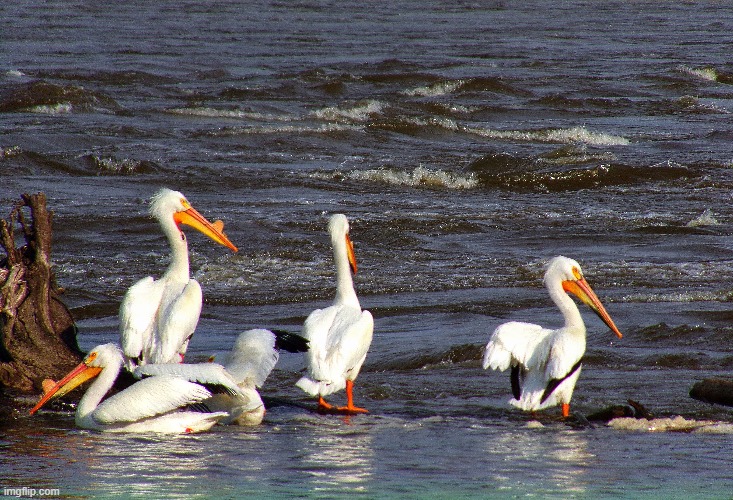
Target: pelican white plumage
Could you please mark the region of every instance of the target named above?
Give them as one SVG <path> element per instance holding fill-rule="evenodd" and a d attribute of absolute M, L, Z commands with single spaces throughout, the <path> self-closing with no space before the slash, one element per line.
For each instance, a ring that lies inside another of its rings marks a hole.
<path fill-rule="evenodd" d="M 76 425 L 81 428 L 112 432 L 136 432 L 191 433 L 207 430 L 229 415 L 225 412 L 204 412 L 187 409 L 211 397 L 212 393 L 204 386 L 176 376 L 167 375 L 152 377 L 137 382 L 120 392 L 102 401 L 103 397 L 113 386 L 123 365 L 123 354 L 118 346 L 110 343 L 99 346 L 92 350 L 79 365 L 47 391 L 37 405 L 31 411 L 32 415 L 49 401 L 65 394 L 89 379 L 97 377 L 78 403 L 75 417 Z M 240 393 L 234 382 L 222 376 L 217 382 L 220 387 L 233 394 Z"/>
<path fill-rule="evenodd" d="M 223 233 L 223 224 L 220 220 L 212 224 L 193 208 L 182 193 L 163 187 L 151 200 L 150 213 L 158 220 L 171 248 L 171 261 L 165 273 L 157 280 L 149 276 L 135 283 L 127 292 L 120 306 L 119 314 L 120 341 L 126 360 L 127 368 L 131 371 L 138 365 L 148 363 L 160 363 L 181 362 L 199 319 L 202 306 L 202 292 L 199 283 L 189 275 L 189 261 L 187 239 L 180 226 L 186 224 L 198 230 L 212 239 L 236 252 L 236 248 Z"/>
<path fill-rule="evenodd" d="M 191 381 L 208 384 L 215 383 L 219 385 L 221 380 L 231 380 L 239 387 L 239 392 L 223 392 L 215 394 L 201 403 L 208 409 L 215 412 L 222 411 L 229 415 L 219 423 L 225 424 L 256 425 L 261 423 L 265 414 L 265 407 L 258 391 L 262 386 L 279 359 L 279 351 L 283 349 L 292 352 L 303 352 L 307 350 L 308 344 L 305 339 L 297 335 L 277 330 L 253 329 L 240 333 L 231 351 L 222 356 L 223 365 L 214 362 L 193 364 L 150 364 L 138 367 L 134 372 L 137 377 L 165 375 L 179 376 Z"/>
<path fill-rule="evenodd" d="M 563 417 L 569 416 L 572 393 L 581 371 L 581 363 L 586 347 L 586 329 L 578 308 L 567 293 L 572 293 L 595 312 L 618 337 L 622 335 L 585 279 L 580 266 L 575 260 L 559 255 L 550 261 L 544 277 L 544 282 L 551 298 L 563 314 L 566 323 L 562 328 L 551 330 L 538 325 L 520 322 L 509 322 L 501 325 L 495 329 L 484 351 L 483 368 L 497 369 L 502 371 L 511 368 L 511 385 L 514 398 L 509 402 L 520 409 L 533 411 L 561 404 Z"/>
<path fill-rule="evenodd" d="M 306 357 L 308 366 L 308 375 L 301 378 L 296 385 L 309 394 L 319 396 L 319 409 L 325 411 L 336 411 L 344 413 L 368 412 L 363 408 L 356 407 L 353 402 L 353 384 L 365 360 L 373 335 L 373 317 L 369 311 L 362 310 L 354 288 L 351 272 L 357 273 L 357 266 L 352 242 L 349 236 L 349 222 L 344 214 L 334 214 L 330 219 L 328 226 L 332 244 L 337 277 L 335 301 L 330 307 L 313 311 L 305 320 L 302 334 L 309 342 L 309 349 Z M 348 402 L 345 406 L 336 408 L 325 401 L 323 397 L 345 388 Z"/>

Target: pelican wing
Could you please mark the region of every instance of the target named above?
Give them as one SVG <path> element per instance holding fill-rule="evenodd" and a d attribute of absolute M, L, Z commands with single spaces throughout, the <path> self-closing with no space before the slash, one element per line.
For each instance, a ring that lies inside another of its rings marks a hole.
<path fill-rule="evenodd" d="M 102 425 L 108 425 L 138 421 L 170 412 L 187 405 L 197 403 L 211 396 L 210 392 L 202 386 L 177 377 L 163 375 L 144 379 L 103 401 L 94 411 L 92 415 L 95 421 Z"/>
<path fill-rule="evenodd" d="M 548 380 L 562 380 L 577 368 L 585 352 L 585 342 L 579 342 L 573 337 L 569 335 L 563 335 L 562 330 L 558 330 L 552 337 L 551 348 L 547 358 L 547 363 L 545 367 L 545 375 Z"/>
<path fill-rule="evenodd" d="M 140 357 L 145 347 L 150 344 L 155 319 L 162 297 L 163 290 L 152 277 L 147 277 L 140 280 L 129 288 L 122 301 L 119 312 L 120 343 L 126 358 L 136 358 Z"/>
<path fill-rule="evenodd" d="M 259 394 L 255 388 L 251 387 L 243 390 L 241 395 L 233 396 L 226 394 L 217 394 L 205 401 L 205 406 L 213 412 L 227 412 L 230 416 L 222 423 L 229 423 L 239 420 L 242 416 L 259 409 L 264 409 L 264 404 Z M 264 412 L 256 416 L 245 416 L 244 419 L 246 424 L 257 424 L 261 422 Z"/>
<path fill-rule="evenodd" d="M 315 310 L 309 314 L 304 323 L 302 334 L 309 342 L 309 350 L 306 355 L 311 372 L 315 379 L 321 379 L 318 375 L 320 371 L 318 368 L 325 360 L 329 353 L 329 333 L 333 324 L 339 309 L 335 305 L 330 307 Z"/>
<path fill-rule="evenodd" d="M 365 359 L 372 340 L 374 323 L 373 318 L 370 312 L 365 310 L 360 312 L 356 321 L 350 323 L 344 330 L 337 348 L 332 351 L 342 358 L 339 364 L 343 365 L 347 371 L 359 370 Z"/>
<path fill-rule="evenodd" d="M 347 372 L 355 369 L 358 371 L 365 358 L 372 339 L 373 331 L 373 317 L 368 311 L 362 311 L 357 308 L 343 307 L 337 312 L 328 334 L 325 352 L 322 352 L 317 365 L 313 366 L 313 374 L 316 379 L 330 381 L 343 379 Z"/>
<path fill-rule="evenodd" d="M 543 369 L 548 359 L 552 344 L 551 340 L 553 332 L 538 325 L 520 322 L 508 322 L 497 327 L 493 333 L 484 351 L 483 364 L 484 369 L 490 368 L 503 371 L 512 366 L 519 364 L 526 370 L 534 370 Z"/>
<path fill-rule="evenodd" d="M 317 309 L 311 312 L 306 319 L 303 326 L 302 335 L 309 341 L 311 349 L 313 349 L 314 344 L 319 348 L 325 347 L 329 331 L 339 310 L 338 306 L 330 306 L 323 309 Z"/>
<path fill-rule="evenodd" d="M 195 280 L 191 279 L 178 296 L 174 298 L 159 318 L 158 327 L 158 337 L 156 342 L 157 348 L 151 354 L 149 363 L 167 363 L 179 361 L 177 354 L 184 354 L 189 340 L 193 334 L 197 325 L 202 307 L 203 294 L 199 283 Z"/>
<path fill-rule="evenodd" d="M 560 378 L 551 377 L 548 381 L 544 391 L 540 400 L 540 403 L 544 403 L 561 384 L 565 381 L 570 378 L 580 369 L 581 365 L 581 360 L 578 360 L 565 375 Z"/>
<path fill-rule="evenodd" d="M 232 350 L 227 357 L 225 363 L 226 369 L 239 384 L 248 381 L 258 387 L 261 387 L 279 359 L 279 354 L 275 347 L 276 338 L 274 333 L 265 329 L 252 329 L 241 333 L 238 337 Z"/>
<path fill-rule="evenodd" d="M 241 391 L 236 382 L 228 372 L 222 365 L 215 363 L 201 363 L 195 364 L 173 363 L 164 363 L 160 364 L 148 364 L 138 367 L 134 373 L 137 378 L 148 379 L 143 377 L 152 377 L 167 376 L 180 378 L 206 386 L 209 391 L 216 393 L 225 392 L 231 395 L 240 395 Z"/>

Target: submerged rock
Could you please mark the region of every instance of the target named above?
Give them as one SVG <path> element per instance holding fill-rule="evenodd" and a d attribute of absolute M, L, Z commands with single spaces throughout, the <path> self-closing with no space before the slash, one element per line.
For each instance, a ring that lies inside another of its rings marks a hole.
<path fill-rule="evenodd" d="M 711 378 L 700 381 L 694 384 L 690 391 L 689 395 L 694 399 L 704 402 L 729 406 L 733 406 L 733 380 L 729 380 L 717 378 Z"/>
<path fill-rule="evenodd" d="M 586 420 L 593 422 L 608 422 L 614 419 L 623 417 L 627 418 L 642 419 L 650 420 L 654 418 L 653 414 L 646 409 L 642 404 L 636 401 L 629 399 L 627 401 L 627 405 L 614 405 L 610 406 L 588 415 Z"/>

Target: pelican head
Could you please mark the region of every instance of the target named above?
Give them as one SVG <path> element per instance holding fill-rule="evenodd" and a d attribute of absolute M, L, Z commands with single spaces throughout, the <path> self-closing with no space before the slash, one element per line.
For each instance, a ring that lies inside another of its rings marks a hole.
<path fill-rule="evenodd" d="M 216 221 L 212 224 L 197 211 L 193 208 L 186 198 L 182 193 L 165 188 L 161 188 L 151 199 L 150 214 L 163 224 L 171 217 L 180 231 L 180 225 L 185 224 L 196 229 L 218 243 L 230 248 L 232 251 L 237 252 L 237 247 L 233 245 L 223 231 L 224 224 L 220 221 Z"/>
<path fill-rule="evenodd" d="M 81 363 L 58 382 L 46 391 L 39 402 L 30 412 L 32 415 L 49 401 L 60 397 L 68 393 L 83 383 L 99 375 L 104 368 L 108 367 L 117 366 L 117 372 L 123 363 L 123 354 L 119 347 L 114 344 L 108 343 L 97 347 L 88 354 Z"/>
<path fill-rule="evenodd" d="M 349 263 L 354 274 L 357 274 L 357 266 L 353 244 L 349 235 L 349 223 L 347 217 L 342 214 L 333 214 L 329 220 L 328 229 L 334 249 L 341 248 L 345 239 L 345 245 Z"/>
<path fill-rule="evenodd" d="M 550 261 L 547 268 L 544 279 L 544 283 L 550 290 L 559 283 L 565 292 L 571 293 L 577 297 L 585 304 L 590 307 L 619 338 L 622 338 L 622 334 L 618 329 L 595 293 L 585 279 L 581 268 L 576 260 L 562 256 L 557 256 Z"/>

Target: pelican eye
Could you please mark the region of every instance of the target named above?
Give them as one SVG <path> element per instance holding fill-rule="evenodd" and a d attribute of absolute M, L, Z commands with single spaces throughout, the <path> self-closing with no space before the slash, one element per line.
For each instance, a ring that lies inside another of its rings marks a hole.
<path fill-rule="evenodd" d="M 184 198 L 181 198 L 180 201 L 181 204 L 184 208 L 186 210 L 190 209 L 191 207 L 190 203 Z"/>
<path fill-rule="evenodd" d="M 93 362 L 96 358 L 98 354 L 96 351 L 91 353 L 86 357 L 86 363 L 88 363 Z"/>
<path fill-rule="evenodd" d="M 575 279 L 579 280 L 583 278 L 583 276 L 581 272 L 577 267 L 573 267 L 572 270 L 573 276 L 574 274 Z"/>

